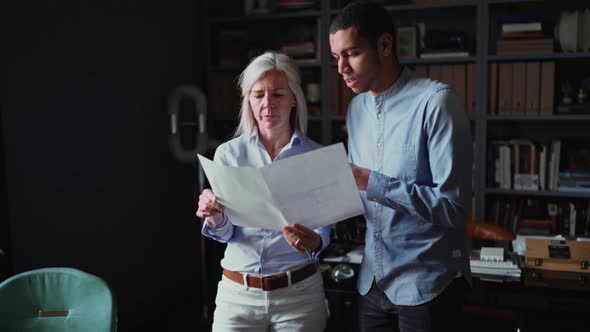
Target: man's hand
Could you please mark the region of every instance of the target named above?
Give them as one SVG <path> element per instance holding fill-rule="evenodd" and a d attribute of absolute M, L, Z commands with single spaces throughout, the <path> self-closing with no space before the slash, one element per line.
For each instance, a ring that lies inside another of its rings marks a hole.
<path fill-rule="evenodd" d="M 353 173 L 357 186 L 359 190 L 366 191 L 368 184 L 369 178 L 371 171 L 370 169 L 360 167 L 355 165 L 351 163 L 350 165 L 351 165 Z"/>
<path fill-rule="evenodd" d="M 319 234 L 308 228 L 298 224 L 294 224 L 293 226 L 285 226 L 282 231 L 284 237 L 288 243 L 292 246 L 294 250 L 300 253 L 307 251 L 314 251 L 320 248 L 322 244 L 321 238 Z"/>

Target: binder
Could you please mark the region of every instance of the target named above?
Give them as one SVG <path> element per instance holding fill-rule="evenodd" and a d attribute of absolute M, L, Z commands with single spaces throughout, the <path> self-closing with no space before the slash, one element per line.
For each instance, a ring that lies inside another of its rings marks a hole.
<path fill-rule="evenodd" d="M 445 83 L 451 87 L 451 89 L 454 89 L 453 70 L 453 69 L 452 65 L 442 65 L 441 68 L 441 78 L 440 80 Z"/>
<path fill-rule="evenodd" d="M 476 69 L 475 64 L 467 64 L 467 71 L 466 94 L 466 108 L 468 112 L 472 113 L 476 112 L 476 97 L 477 91 Z"/>
<path fill-rule="evenodd" d="M 415 72 L 417 76 L 424 77 L 428 77 L 428 66 L 426 65 L 419 65 L 415 66 Z"/>
<path fill-rule="evenodd" d="M 497 104 L 498 76 L 498 63 L 493 63 L 489 66 L 490 78 L 489 76 L 488 96 L 489 100 L 488 105 L 488 114 L 498 114 Z"/>
<path fill-rule="evenodd" d="M 429 68 L 429 76 L 434 80 L 442 81 L 442 75 L 441 70 L 442 72 L 442 66 L 438 65 L 430 65 Z"/>
<path fill-rule="evenodd" d="M 513 63 L 500 63 L 499 66 L 498 85 L 499 83 L 498 92 L 498 115 L 510 115 L 512 106 L 512 95 L 513 91 L 512 87 L 513 79 Z"/>
<path fill-rule="evenodd" d="M 514 115 L 525 115 L 525 98 L 526 68 L 525 63 L 521 62 L 513 63 L 512 88 L 512 92 L 511 113 Z"/>
<path fill-rule="evenodd" d="M 554 100 L 555 69 L 555 62 L 551 61 L 546 62 L 542 62 L 541 67 L 541 74 L 540 109 L 540 115 L 549 115 L 553 114 Z"/>
<path fill-rule="evenodd" d="M 339 114 L 341 114 L 346 115 L 348 110 L 349 105 L 354 95 L 353 91 L 347 85 L 346 87 L 346 83 L 343 79 L 339 79 L 340 85 L 340 110 Z"/>
<path fill-rule="evenodd" d="M 453 87 L 460 101 L 464 106 L 465 110 L 468 111 L 468 106 L 466 98 L 466 64 L 455 64 L 451 66 L 453 78 L 452 79 L 453 83 Z"/>
<path fill-rule="evenodd" d="M 526 81 L 525 112 L 526 115 L 539 115 L 539 109 L 540 87 L 540 77 L 541 71 L 540 62 L 527 62 L 526 65 Z"/>
<path fill-rule="evenodd" d="M 330 68 L 330 93 L 331 101 L 330 108 L 333 114 L 337 114 L 341 113 L 340 96 L 340 85 L 342 80 L 339 76 L 338 72 L 336 68 Z"/>

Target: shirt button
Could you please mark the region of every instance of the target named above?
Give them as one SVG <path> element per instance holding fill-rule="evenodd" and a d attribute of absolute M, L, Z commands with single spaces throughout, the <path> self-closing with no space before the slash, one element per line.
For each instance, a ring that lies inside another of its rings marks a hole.
<path fill-rule="evenodd" d="M 380 120 L 382 118 L 382 114 L 380 111 L 378 114 L 377 112 L 377 116 Z"/>
<path fill-rule="evenodd" d="M 376 202 L 375 201 L 374 205 L 376 208 L 380 205 Z"/>
<path fill-rule="evenodd" d="M 377 145 L 378 148 L 381 148 L 382 144 L 381 142 L 378 142 Z"/>

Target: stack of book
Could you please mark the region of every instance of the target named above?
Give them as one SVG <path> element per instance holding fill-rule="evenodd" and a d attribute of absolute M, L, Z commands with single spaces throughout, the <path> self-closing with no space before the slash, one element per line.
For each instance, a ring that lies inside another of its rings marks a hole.
<path fill-rule="evenodd" d="M 472 250 L 470 257 L 470 266 L 473 275 L 482 279 L 497 281 L 520 281 L 521 277 L 521 270 L 518 265 L 510 260 L 505 260 L 502 248 L 492 248 L 484 247 L 480 250 Z M 499 252 L 499 257 L 485 255 L 484 252 L 491 249 Z"/>
<path fill-rule="evenodd" d="M 562 115 L 589 115 L 590 113 L 590 103 L 573 103 L 569 104 L 559 104 L 556 109 L 556 113 Z"/>
<path fill-rule="evenodd" d="M 554 39 L 549 37 L 544 33 L 543 28 L 544 22 L 540 19 L 526 16 L 524 17 L 514 17 L 502 18 L 500 37 L 497 42 L 497 47 L 496 51 L 498 55 L 529 53 L 553 53 Z"/>
<path fill-rule="evenodd" d="M 557 190 L 567 192 L 590 192 L 590 173 L 586 172 L 559 172 L 559 186 Z"/>
<path fill-rule="evenodd" d="M 301 42 L 290 42 L 283 44 L 280 51 L 291 57 L 296 58 L 314 57 L 316 53 L 315 43 L 312 41 L 305 41 Z"/>

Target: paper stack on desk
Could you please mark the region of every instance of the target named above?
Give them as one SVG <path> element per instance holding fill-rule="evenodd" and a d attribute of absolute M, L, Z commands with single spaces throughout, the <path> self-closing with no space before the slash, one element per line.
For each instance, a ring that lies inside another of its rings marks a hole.
<path fill-rule="evenodd" d="M 519 281 L 521 276 L 521 270 L 518 265 L 509 260 L 505 260 L 504 257 L 502 248 L 487 248 L 483 247 L 481 251 L 477 250 L 473 250 L 470 259 L 471 270 L 473 275 L 480 278 L 495 281 Z"/>

